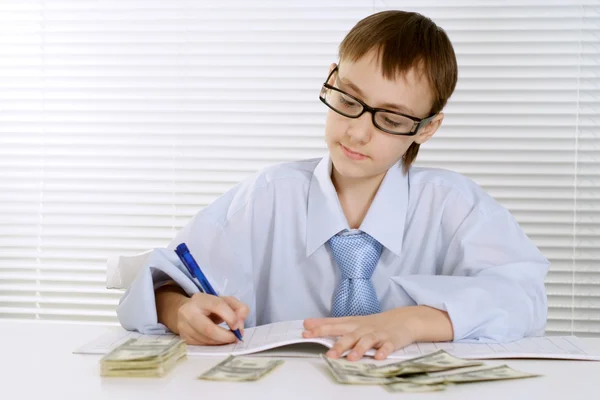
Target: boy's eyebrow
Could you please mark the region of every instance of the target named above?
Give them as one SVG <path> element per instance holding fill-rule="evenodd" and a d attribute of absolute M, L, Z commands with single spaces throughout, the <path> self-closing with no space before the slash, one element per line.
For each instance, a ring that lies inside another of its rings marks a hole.
<path fill-rule="evenodd" d="M 415 113 L 406 106 L 389 103 L 386 103 L 376 108 L 384 108 L 393 111 L 395 111 L 413 116 Z M 349 80 L 345 78 L 340 77 L 338 73 L 337 80 L 341 82 L 352 89 L 360 96 L 364 97 L 364 93 L 353 83 Z"/>

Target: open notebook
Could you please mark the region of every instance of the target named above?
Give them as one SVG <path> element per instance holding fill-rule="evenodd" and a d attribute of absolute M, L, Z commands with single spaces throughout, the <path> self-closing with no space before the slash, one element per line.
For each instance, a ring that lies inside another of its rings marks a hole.
<path fill-rule="evenodd" d="M 508 343 L 494 344 L 470 343 L 419 343 L 413 344 L 391 354 L 389 359 L 407 359 L 430 353 L 442 349 L 458 357 L 468 359 L 533 358 L 590 360 L 600 361 L 600 352 L 593 353 L 586 349 L 585 343 L 575 336 L 549 336 L 545 337 L 531 337 Z M 296 320 L 269 324 L 245 330 L 243 342 L 220 346 L 187 346 L 188 355 L 217 356 L 259 354 L 271 356 L 316 356 L 334 345 L 335 338 L 314 338 L 306 339 L 301 336 L 303 329 L 302 320 Z M 140 337 L 139 333 L 116 328 L 73 352 L 81 354 L 104 354 L 131 337 Z M 375 352 L 372 350 L 366 354 L 372 356 Z"/>

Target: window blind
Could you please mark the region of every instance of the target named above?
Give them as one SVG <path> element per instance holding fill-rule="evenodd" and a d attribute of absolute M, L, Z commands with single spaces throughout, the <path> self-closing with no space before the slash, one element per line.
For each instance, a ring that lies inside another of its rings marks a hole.
<path fill-rule="evenodd" d="M 429 16 L 447 31 L 455 47 L 459 64 L 459 85 L 445 110 L 447 118 L 435 137 L 422 148 L 417 165 L 452 169 L 468 176 L 509 209 L 552 264 L 546 283 L 549 297 L 548 334 L 600 335 L 600 1 L 575 1 L 297 1 L 65 1 L 0 1 L 0 318 L 53 320 L 116 324 L 115 308 L 122 292 L 105 288 L 105 262 L 110 256 L 136 254 L 154 247 L 163 247 L 194 214 L 245 177 L 264 166 L 283 161 L 322 156 L 327 151 L 322 137 L 326 110 L 317 97 L 331 62 L 337 61 L 337 45 L 357 21 L 374 12 L 389 9 L 417 11 Z"/>

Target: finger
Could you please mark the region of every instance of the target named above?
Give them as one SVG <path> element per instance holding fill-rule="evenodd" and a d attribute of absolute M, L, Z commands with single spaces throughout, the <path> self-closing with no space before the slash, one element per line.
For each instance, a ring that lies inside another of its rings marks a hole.
<path fill-rule="evenodd" d="M 350 353 L 348 354 L 347 359 L 351 361 L 356 361 L 363 357 L 365 353 L 375 347 L 379 347 L 379 343 L 382 342 L 382 335 L 375 332 L 369 332 L 362 336 L 357 342 L 354 346 Z"/>
<path fill-rule="evenodd" d="M 249 306 L 242 302 L 238 299 L 232 296 L 230 296 L 225 298 L 225 299 L 235 311 L 239 318 L 240 317 L 244 320 L 247 318 L 250 312 Z"/>
<path fill-rule="evenodd" d="M 358 341 L 367 331 L 361 330 L 356 330 L 352 332 L 345 335 L 338 339 L 334 345 L 326 354 L 328 357 L 336 359 L 340 357 L 348 350 L 355 346 Z"/>
<path fill-rule="evenodd" d="M 182 324 L 179 335 L 187 344 L 192 345 L 219 345 L 223 343 L 214 340 L 203 335 L 198 332 L 185 320 Z"/>
<path fill-rule="evenodd" d="M 310 330 L 325 324 L 338 324 L 355 322 L 357 317 L 338 317 L 334 318 L 309 318 L 304 320 L 303 325 L 305 329 Z"/>
<path fill-rule="evenodd" d="M 238 320 L 237 328 L 240 329 L 243 327 L 243 323 L 248 316 L 250 311 L 248 306 L 240 301 L 236 298 L 232 296 L 226 296 L 221 298 L 234 310 Z"/>
<path fill-rule="evenodd" d="M 189 325 L 199 334 L 219 343 L 219 344 L 232 343 L 237 341 L 237 339 L 233 333 L 233 332 L 215 324 L 208 316 L 203 315 L 199 315 L 192 321 L 188 321 Z"/>
<path fill-rule="evenodd" d="M 221 345 L 223 344 L 213 340 L 209 338 L 203 336 L 196 333 L 192 334 L 184 334 L 183 331 L 180 335 L 181 339 L 188 345 L 212 346 Z"/>
<path fill-rule="evenodd" d="M 381 360 L 386 359 L 394 350 L 395 352 L 395 347 L 391 341 L 385 341 L 379 348 L 376 353 L 374 357 L 376 359 Z"/>
<path fill-rule="evenodd" d="M 303 337 L 308 338 L 312 337 L 335 336 L 341 336 L 356 330 L 357 327 L 356 324 L 350 323 L 344 324 L 328 324 L 319 326 L 309 330 L 303 331 Z"/>
<path fill-rule="evenodd" d="M 224 342 L 218 341 L 198 333 L 201 343 L 204 343 L 204 345 L 221 345 L 228 344 L 231 342 Z"/>
<path fill-rule="evenodd" d="M 201 298 L 199 306 L 202 310 L 204 315 L 210 316 L 210 314 L 214 314 L 220 318 L 228 324 L 230 328 L 235 329 L 234 327 L 237 326 L 238 320 L 234 310 L 230 306 L 223 298 L 217 296 L 202 294 L 206 297 Z"/>
<path fill-rule="evenodd" d="M 306 330 L 310 330 L 315 328 L 324 324 L 334 323 L 334 318 L 308 318 L 303 321 L 303 326 Z"/>

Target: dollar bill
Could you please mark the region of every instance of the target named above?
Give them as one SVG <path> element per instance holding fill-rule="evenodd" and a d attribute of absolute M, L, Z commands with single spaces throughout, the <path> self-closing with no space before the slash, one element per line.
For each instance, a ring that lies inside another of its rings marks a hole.
<path fill-rule="evenodd" d="M 100 361 L 101 367 L 101 376 L 107 376 L 138 377 L 162 376 L 172 369 L 178 362 L 186 358 L 186 345 L 179 337 L 160 337 L 158 338 L 140 337 L 138 338 L 130 339 L 114 349 L 103 357 Z"/>
<path fill-rule="evenodd" d="M 433 353 L 412 359 L 390 364 L 379 366 L 371 363 L 351 362 L 341 359 L 331 359 L 322 355 L 322 358 L 330 365 L 335 368 L 337 373 L 341 375 L 359 375 L 371 377 L 389 377 L 441 371 L 459 368 L 479 366 L 484 364 L 479 361 L 472 361 L 460 359 L 453 356 L 442 350 Z"/>
<path fill-rule="evenodd" d="M 468 371 L 438 374 L 430 374 L 405 378 L 413 383 L 430 385 L 450 383 L 463 383 L 487 381 L 499 380 L 518 379 L 536 377 L 541 375 L 523 372 L 515 370 L 506 365 L 500 365 L 502 366 L 488 367 L 468 370 Z"/>
<path fill-rule="evenodd" d="M 407 360 L 381 366 L 376 366 L 368 369 L 365 373 L 370 376 L 399 376 L 429 372 L 444 371 L 454 369 L 484 365 L 481 361 L 466 360 L 455 357 L 443 350 L 438 351 L 422 356 Z"/>
<path fill-rule="evenodd" d="M 442 391 L 446 389 L 446 385 L 442 384 L 421 384 L 410 382 L 396 382 L 384 386 L 387 391 L 394 393 L 408 393 L 427 392 Z"/>
<path fill-rule="evenodd" d="M 110 362 L 133 361 L 135 360 L 140 361 L 154 360 L 167 357 L 176 352 L 179 346 L 185 345 L 183 341 L 177 337 L 153 338 L 140 337 L 130 339 L 114 349 L 103 357 L 101 361 L 110 363 Z"/>
<path fill-rule="evenodd" d="M 326 365 L 334 378 L 337 382 L 344 384 L 369 385 L 382 385 L 392 383 L 397 381 L 396 377 L 369 376 L 364 373 L 368 368 L 375 365 L 364 364 L 357 362 L 350 362 L 338 359 L 334 360 L 321 353 L 321 358 L 325 361 Z"/>
<path fill-rule="evenodd" d="M 185 351 L 184 353 L 176 355 L 161 363 L 151 366 L 143 366 L 141 367 L 137 365 L 130 366 L 126 365 L 121 365 L 117 367 L 111 367 L 101 366 L 101 375 L 107 377 L 160 377 L 165 375 L 177 365 L 181 361 L 186 359 Z"/>
<path fill-rule="evenodd" d="M 447 384 L 474 382 L 535 377 L 539 375 L 517 371 L 505 365 L 494 367 L 481 367 L 484 363 L 480 361 L 464 360 L 453 356 L 442 350 L 433 353 L 408 360 L 385 365 L 376 365 L 371 363 L 351 362 L 340 359 L 332 359 L 320 354 L 331 374 L 337 382 L 344 384 L 367 385 L 384 385 L 389 392 L 424 392 L 445 390 Z"/>
<path fill-rule="evenodd" d="M 229 357 L 202 374 L 197 379 L 224 381 L 255 381 L 265 376 L 279 366 L 283 364 L 284 360 L 275 360 L 256 358 L 244 358 L 229 356 Z"/>
<path fill-rule="evenodd" d="M 376 364 L 370 363 L 366 363 L 354 361 L 354 362 L 343 359 L 335 359 L 329 358 L 323 354 L 320 354 L 321 358 L 325 360 L 325 362 L 334 366 L 336 370 L 344 373 L 345 374 L 352 374 L 357 375 L 370 376 L 367 371 L 377 368 Z"/>

